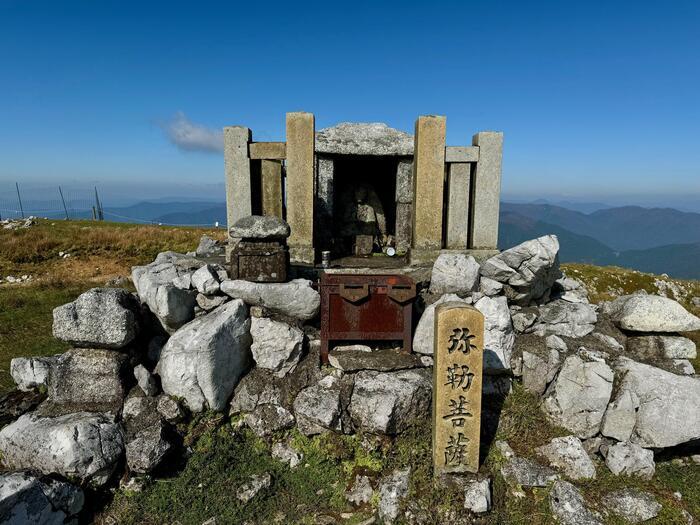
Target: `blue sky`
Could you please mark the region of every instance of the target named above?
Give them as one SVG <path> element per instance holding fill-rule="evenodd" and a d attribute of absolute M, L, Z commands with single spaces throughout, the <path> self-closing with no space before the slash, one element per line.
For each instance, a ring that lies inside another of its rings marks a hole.
<path fill-rule="evenodd" d="M 355 2 L 349 3 L 54 1 L 0 0 L 0 194 L 16 180 L 25 185 L 90 184 L 147 197 L 219 192 L 223 181 L 223 160 L 220 152 L 179 149 L 167 133 L 184 132 L 198 144 L 211 146 L 223 125 L 242 124 L 251 127 L 257 140 L 283 140 L 285 111 L 313 111 L 319 128 L 343 121 L 381 121 L 410 132 L 418 114 L 446 114 L 449 144 L 468 144 L 474 131 L 491 129 L 505 132 L 503 192 L 507 197 L 529 199 L 538 197 L 689 206 L 700 201 L 700 1 L 651 2 Z"/>

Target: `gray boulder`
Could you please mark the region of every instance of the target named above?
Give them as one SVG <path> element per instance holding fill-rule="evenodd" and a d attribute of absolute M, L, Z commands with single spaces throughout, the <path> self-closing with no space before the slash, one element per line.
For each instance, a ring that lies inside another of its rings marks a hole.
<path fill-rule="evenodd" d="M 71 479 L 77 479 L 98 486 L 104 485 L 110 478 L 124 452 L 122 429 L 109 415 L 81 412 L 52 418 L 44 418 L 33 414 L 26 414 L 0 431 L 0 448 L 3 464 L 9 469 L 31 469 L 47 474 L 59 474 Z"/>
<path fill-rule="evenodd" d="M 523 351 L 522 376 L 522 382 L 525 389 L 526 390 L 537 395 L 542 395 L 545 391 L 547 386 L 554 378 L 561 364 L 561 358 L 559 352 L 553 349 L 549 349 L 546 356 L 542 356 L 528 351 Z"/>
<path fill-rule="evenodd" d="M 77 514 L 82 510 L 85 500 L 83 491 L 79 488 L 68 483 L 50 479 L 41 479 L 26 472 L 0 473 L 0 522 L 9 525 L 21 525 L 25 524 L 40 525 L 60 525 L 74 521 Z"/>
<path fill-rule="evenodd" d="M 490 478 L 485 478 L 481 480 L 471 480 L 466 483 L 464 494 L 464 500 L 463 505 L 465 509 L 477 514 L 481 514 L 490 511 L 492 505 L 491 486 L 491 482 Z"/>
<path fill-rule="evenodd" d="M 390 127 L 383 123 L 367 123 L 345 122 L 331 127 L 322 129 L 316 133 L 315 146 L 316 152 L 321 153 L 346 155 L 350 154 L 357 155 L 384 155 L 413 156 L 414 140 L 412 135 Z"/>
<path fill-rule="evenodd" d="M 340 431 L 342 427 L 341 414 L 342 410 L 341 403 L 341 387 L 340 382 L 336 377 L 328 375 L 316 384 L 302 390 L 295 399 L 293 405 L 299 431 L 308 436 L 321 433 L 327 430 Z"/>
<path fill-rule="evenodd" d="M 689 312 L 677 302 L 671 299 L 659 296 L 642 294 L 636 294 L 617 298 L 604 306 L 605 311 L 609 312 L 616 325 L 622 329 L 634 332 L 680 332 L 700 330 L 700 319 Z"/>
<path fill-rule="evenodd" d="M 479 291 L 486 296 L 492 297 L 500 294 L 503 290 L 503 284 L 499 282 L 489 278 L 482 276 L 480 279 L 480 284 Z"/>
<path fill-rule="evenodd" d="M 398 517 L 402 500 L 408 495 L 408 491 L 410 478 L 410 469 L 407 468 L 399 470 L 395 470 L 391 474 L 380 481 L 379 488 L 379 497 L 378 514 L 381 520 L 385 523 L 393 523 Z"/>
<path fill-rule="evenodd" d="M 628 389 L 619 391 L 616 398 L 608 405 L 602 421 L 600 433 L 604 436 L 613 438 L 619 441 L 629 441 L 635 426 L 637 417 L 637 411 L 640 406 L 640 401 L 636 394 L 631 390 Z"/>
<path fill-rule="evenodd" d="M 622 379 L 617 390 L 616 404 L 617 418 L 628 418 L 634 421 L 630 441 L 644 447 L 657 448 L 665 448 L 700 439 L 700 413 L 697 409 L 700 404 L 700 378 L 680 376 L 652 366 L 636 362 L 626 358 L 620 358 L 615 366 Z M 629 394 L 634 394 L 636 400 L 632 403 L 617 402 Z M 639 406 L 634 410 L 637 400 Z M 631 426 L 628 422 L 625 429 Z"/>
<path fill-rule="evenodd" d="M 496 297 L 483 297 L 476 302 L 474 306 L 484 315 L 484 373 L 508 373 L 510 369 L 510 363 L 515 342 L 515 335 L 511 321 L 511 317 L 506 297 L 500 296 Z"/>
<path fill-rule="evenodd" d="M 252 317 L 250 330 L 252 338 L 251 350 L 256 366 L 273 371 L 277 377 L 283 377 L 298 364 L 302 354 L 304 335 L 300 329 L 281 322 L 265 318 Z"/>
<path fill-rule="evenodd" d="M 430 288 L 431 293 L 439 294 L 452 293 L 465 295 L 477 290 L 479 285 L 479 273 L 480 267 L 477 261 L 471 256 L 461 253 L 454 253 L 446 252 L 439 255 L 434 264 L 432 270 Z"/>
<path fill-rule="evenodd" d="M 535 334 L 543 336 L 554 335 L 576 338 L 581 338 L 590 333 L 595 329 L 595 325 L 597 321 L 597 315 L 595 309 L 592 305 L 585 303 L 573 303 L 559 299 L 549 303 L 540 307 L 540 314 L 532 330 Z"/>
<path fill-rule="evenodd" d="M 580 352 L 578 354 L 567 357 L 556 379 L 547 391 L 542 407 L 545 412 L 553 423 L 561 426 L 583 439 L 591 437 L 598 433 L 602 419 L 611 396 L 613 383 L 613 370 L 601 359 L 597 359 L 588 353 Z"/>
<path fill-rule="evenodd" d="M 550 493 L 550 508 L 557 521 L 563 525 L 604 525 L 598 515 L 589 510 L 583 497 L 577 488 L 569 482 L 560 480 L 555 482 Z"/>
<path fill-rule="evenodd" d="M 223 244 L 207 235 L 203 235 L 200 239 L 200 241 L 195 253 L 197 257 L 211 257 L 220 256 L 224 254 L 225 248 Z"/>
<path fill-rule="evenodd" d="M 165 436 L 165 427 L 159 422 L 136 433 L 134 437 L 127 442 L 126 447 L 126 459 L 130 470 L 136 473 L 143 474 L 150 473 L 162 464 L 168 453 L 171 449 L 172 445 Z"/>
<path fill-rule="evenodd" d="M 24 391 L 29 391 L 47 385 L 49 373 L 51 367 L 56 358 L 52 357 L 19 357 L 11 360 L 10 367 L 10 374 L 18 389 Z"/>
<path fill-rule="evenodd" d="M 524 242 L 489 259 L 481 266 L 481 276 L 503 283 L 506 296 L 515 304 L 523 305 L 546 300 L 554 283 L 561 275 L 558 256 L 559 243 L 555 234 Z"/>
<path fill-rule="evenodd" d="M 231 299 L 227 296 L 222 295 L 208 296 L 201 293 L 197 293 L 196 300 L 197 306 L 206 312 L 208 312 L 220 306 Z"/>
<path fill-rule="evenodd" d="M 167 421 L 171 423 L 176 423 L 183 419 L 185 415 L 184 411 L 178 402 L 174 399 L 167 395 L 160 395 L 157 400 L 157 404 L 156 408 L 159 414 Z"/>
<path fill-rule="evenodd" d="M 240 378 L 252 365 L 250 326 L 247 307 L 241 300 L 230 302 L 207 315 L 195 319 L 172 335 L 164 347 L 155 372 L 160 376 L 162 389 L 166 394 L 183 398 L 192 412 L 200 412 L 208 408 L 217 411 L 224 410 L 227 402 Z"/>
<path fill-rule="evenodd" d="M 432 379 L 428 372 L 421 370 L 406 370 L 390 373 L 367 371 L 357 373 L 349 407 L 349 411 L 353 422 L 356 427 L 372 433 L 389 434 L 397 434 L 403 431 L 412 420 L 428 417 L 430 413 L 432 385 Z"/>
<path fill-rule="evenodd" d="M 262 216 L 252 215 L 241 218 L 234 223 L 229 230 L 229 234 L 231 238 L 262 240 L 286 239 L 290 235 L 291 231 L 289 226 L 285 221 L 274 216 Z"/>
<path fill-rule="evenodd" d="M 134 369 L 134 375 L 138 385 L 147 396 L 153 396 L 157 395 L 159 390 L 155 378 L 143 365 L 139 364 Z"/>
<path fill-rule="evenodd" d="M 661 335 L 642 335 L 627 338 L 627 353 L 632 357 L 643 359 L 694 359 L 698 356 L 695 342 L 690 339 L 681 336 Z"/>
<path fill-rule="evenodd" d="M 455 294 L 445 294 L 436 301 L 426 307 L 420 319 L 415 331 L 413 339 L 413 352 L 425 355 L 432 355 L 434 351 L 434 334 L 435 310 L 438 305 L 447 302 L 463 302 L 468 305 L 468 302 Z"/>
<path fill-rule="evenodd" d="M 127 391 L 125 385 L 130 370 L 127 355 L 109 350 L 93 349 L 72 349 L 56 358 L 50 372 L 48 382 L 48 396 L 52 409 L 62 413 L 83 411 L 90 412 L 104 412 L 119 413 Z"/>
<path fill-rule="evenodd" d="M 601 343 L 610 350 L 618 352 L 622 352 L 625 350 L 625 346 L 612 336 L 596 332 L 592 333 L 592 337 Z"/>
<path fill-rule="evenodd" d="M 530 459 L 512 456 L 507 461 L 501 468 L 501 474 L 508 483 L 517 485 L 523 487 L 545 487 L 560 477 L 554 471 Z"/>
<path fill-rule="evenodd" d="M 241 299 L 247 304 L 253 306 L 262 306 L 278 313 L 297 319 L 308 320 L 317 316 L 320 308 L 320 294 L 311 287 L 311 281 L 303 279 L 295 279 L 288 283 L 256 283 L 240 280 L 226 280 L 221 283 L 221 291 L 234 299 Z"/>
<path fill-rule="evenodd" d="M 75 301 L 58 307 L 53 310 L 53 334 L 56 338 L 70 343 L 75 346 L 97 348 L 118 349 L 126 346 L 133 341 L 138 332 L 139 326 L 140 308 L 136 299 L 127 290 L 107 288 L 94 288 L 80 295 Z"/>
<path fill-rule="evenodd" d="M 652 451 L 645 449 L 638 445 L 633 443 L 628 443 L 620 442 L 608 447 L 605 460 L 606 464 L 612 473 L 616 475 L 635 476 L 647 479 L 651 479 L 655 471 L 654 455 Z"/>
<path fill-rule="evenodd" d="M 604 506 L 612 513 L 624 519 L 628 522 L 634 524 L 643 522 L 655 518 L 662 509 L 662 505 L 658 503 L 651 494 L 632 488 L 626 488 L 607 494 L 602 501 Z"/>
<path fill-rule="evenodd" d="M 560 337 L 556 335 L 550 335 L 546 337 L 545 343 L 548 349 L 552 349 L 556 350 L 560 352 L 568 352 L 568 347 L 565 341 Z"/>
<path fill-rule="evenodd" d="M 220 280 L 216 269 L 211 265 L 205 265 L 195 271 L 191 276 L 191 284 L 200 294 L 209 295 L 217 294 L 220 290 Z"/>
<path fill-rule="evenodd" d="M 575 436 L 566 436 L 552 439 L 549 444 L 536 448 L 537 453 L 548 459 L 550 465 L 562 471 L 564 475 L 573 480 L 590 479 L 595 479 L 596 475 L 596 471 L 595 466 L 584 448 L 580 439 Z"/>
<path fill-rule="evenodd" d="M 244 421 L 253 431 L 257 435 L 261 437 L 266 437 L 276 432 L 290 428 L 295 424 L 295 418 L 291 413 L 283 407 L 275 404 L 260 404 L 250 413 L 246 414 Z"/>

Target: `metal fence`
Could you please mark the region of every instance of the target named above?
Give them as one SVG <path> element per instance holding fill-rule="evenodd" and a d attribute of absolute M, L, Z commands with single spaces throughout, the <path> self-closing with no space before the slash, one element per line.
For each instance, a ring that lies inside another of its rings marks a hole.
<path fill-rule="evenodd" d="M 104 220 L 104 214 L 98 188 L 62 186 L 46 187 L 24 187 L 19 183 L 1 183 L 0 188 L 0 220 L 9 219 L 18 219 L 33 216 L 39 217 L 73 219 L 89 219 Z"/>

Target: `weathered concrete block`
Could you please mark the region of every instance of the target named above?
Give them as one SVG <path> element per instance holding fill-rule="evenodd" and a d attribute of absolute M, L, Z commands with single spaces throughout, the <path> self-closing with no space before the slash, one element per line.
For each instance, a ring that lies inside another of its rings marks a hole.
<path fill-rule="evenodd" d="M 224 127 L 224 160 L 226 183 L 227 215 L 228 226 L 230 227 L 235 221 L 252 213 L 251 178 L 250 161 L 248 155 L 248 145 L 252 138 L 251 129 L 241 126 Z"/>
<path fill-rule="evenodd" d="M 401 254 L 405 253 L 410 249 L 412 236 L 412 223 L 413 205 L 410 203 L 397 203 L 396 206 L 395 244 L 397 252 Z"/>
<path fill-rule="evenodd" d="M 314 152 L 315 140 L 314 131 L 315 123 L 313 114 L 301 112 L 287 113 L 286 121 L 287 187 L 287 221 L 291 228 L 291 235 L 289 239 L 290 255 L 292 263 L 313 264 L 314 260 L 313 245 L 314 187 Z"/>
<path fill-rule="evenodd" d="M 401 159 L 398 163 L 397 167 L 396 182 L 396 188 L 395 197 L 396 203 L 409 204 L 413 201 L 413 161 L 410 159 Z"/>
<path fill-rule="evenodd" d="M 261 160 L 262 209 L 263 215 L 270 216 L 274 216 L 282 219 L 283 215 L 282 171 L 282 165 L 280 161 L 274 160 Z"/>
<path fill-rule="evenodd" d="M 468 245 L 469 227 L 470 188 L 471 172 L 471 165 L 466 163 L 455 163 L 449 164 L 448 175 L 448 191 L 447 230 L 447 249 L 466 249 Z"/>
<path fill-rule="evenodd" d="M 473 188 L 474 194 L 472 198 L 473 206 L 470 211 L 471 243 L 471 248 L 497 248 L 500 198 L 503 133 L 499 132 L 480 132 L 473 136 L 473 146 L 479 146 L 479 160 L 475 170 Z"/>

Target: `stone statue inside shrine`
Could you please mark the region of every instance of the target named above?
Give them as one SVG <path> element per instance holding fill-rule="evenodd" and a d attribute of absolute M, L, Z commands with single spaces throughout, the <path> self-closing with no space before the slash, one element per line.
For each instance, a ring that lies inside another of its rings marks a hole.
<path fill-rule="evenodd" d="M 380 250 L 387 241 L 387 230 L 384 209 L 375 189 L 369 183 L 361 183 L 353 188 L 349 188 L 341 196 L 342 224 L 339 234 L 354 246 L 354 255 L 370 255 L 376 245 Z"/>

